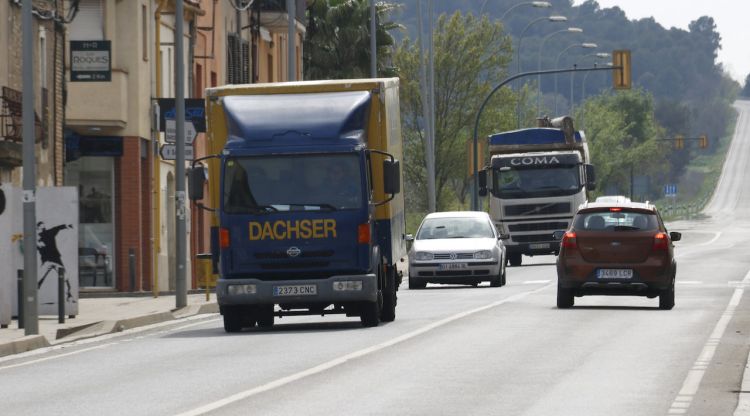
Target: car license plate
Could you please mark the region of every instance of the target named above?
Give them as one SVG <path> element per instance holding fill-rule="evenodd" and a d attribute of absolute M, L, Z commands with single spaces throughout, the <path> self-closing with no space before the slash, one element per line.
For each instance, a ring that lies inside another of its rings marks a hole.
<path fill-rule="evenodd" d="M 529 247 L 531 249 L 548 249 L 550 248 L 550 244 L 548 243 L 537 243 L 533 244 L 530 244 Z"/>
<path fill-rule="evenodd" d="M 309 284 L 307 285 L 293 285 L 273 286 L 273 296 L 300 296 L 317 295 L 317 286 L 314 284 Z"/>
<path fill-rule="evenodd" d="M 439 270 L 459 270 L 466 269 L 467 267 L 467 263 L 444 263 L 439 265 Z"/>
<path fill-rule="evenodd" d="M 602 279 L 628 279 L 632 278 L 633 274 L 633 269 L 597 269 L 597 278 Z"/>

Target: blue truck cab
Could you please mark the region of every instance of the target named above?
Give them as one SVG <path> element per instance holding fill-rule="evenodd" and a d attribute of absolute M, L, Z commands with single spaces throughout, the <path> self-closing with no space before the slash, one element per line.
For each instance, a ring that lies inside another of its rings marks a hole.
<path fill-rule="evenodd" d="M 218 274 L 216 293 L 226 332 L 236 332 L 245 327 L 273 325 L 275 316 L 342 314 L 359 317 L 364 326 L 376 326 L 379 322 L 395 320 L 396 292 L 401 279 L 395 265 L 405 254 L 404 207 L 400 173 L 401 145 L 397 79 L 373 79 L 300 82 L 219 87 L 207 90 L 207 134 L 210 148 L 216 152 L 203 159 L 208 165 L 208 190 L 214 211 L 211 243 L 212 259 Z M 206 174 L 198 165 L 189 174 L 191 199 L 200 200 Z"/>

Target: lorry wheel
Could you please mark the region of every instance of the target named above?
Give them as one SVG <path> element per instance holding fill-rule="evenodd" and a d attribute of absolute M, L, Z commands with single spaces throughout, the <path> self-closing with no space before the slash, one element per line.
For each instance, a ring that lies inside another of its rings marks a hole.
<path fill-rule="evenodd" d="M 557 308 L 564 309 L 572 307 L 574 304 L 574 297 L 571 289 L 562 288 L 558 284 L 557 293 Z"/>
<path fill-rule="evenodd" d="M 522 255 L 520 254 L 510 254 L 508 257 L 509 263 L 510 265 L 515 267 L 517 266 L 521 266 L 522 262 Z"/>
<path fill-rule="evenodd" d="M 223 321 L 225 332 L 229 333 L 233 333 L 240 332 L 242 328 L 242 317 L 237 311 L 233 310 L 226 310 L 223 314 Z"/>
<path fill-rule="evenodd" d="M 362 302 L 360 306 L 360 319 L 363 327 L 374 327 L 378 326 L 380 321 L 379 318 L 380 312 L 378 306 L 378 300 L 373 302 Z"/>
<path fill-rule="evenodd" d="M 258 326 L 262 328 L 271 328 L 274 324 L 274 305 L 263 305 L 258 307 L 256 314 Z"/>
<path fill-rule="evenodd" d="M 397 299 L 395 273 L 388 271 L 386 274 L 386 287 L 383 292 L 383 307 L 380 314 L 380 320 L 383 322 L 390 322 L 395 320 Z M 389 270 L 394 270 L 396 269 L 390 268 Z"/>

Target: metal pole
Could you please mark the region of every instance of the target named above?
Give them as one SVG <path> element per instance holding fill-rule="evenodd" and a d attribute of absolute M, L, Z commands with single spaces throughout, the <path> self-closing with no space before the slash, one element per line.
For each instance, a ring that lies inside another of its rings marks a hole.
<path fill-rule="evenodd" d="M 433 0 L 428 0 L 429 16 L 429 91 L 429 112 L 430 134 L 430 159 L 431 163 L 428 182 L 428 186 L 431 190 L 431 194 L 429 204 L 430 212 L 434 212 L 437 210 L 436 203 L 436 186 L 435 182 L 436 156 L 436 141 L 435 116 L 435 92 L 434 81 L 435 77 L 434 70 L 434 31 L 433 27 L 434 21 L 434 13 Z"/>
<path fill-rule="evenodd" d="M 377 18 L 376 11 L 375 0 L 370 0 L 370 43 L 371 61 L 370 76 L 373 78 L 377 77 L 377 59 L 376 24 Z"/>
<path fill-rule="evenodd" d="M 420 87 L 422 99 L 422 114 L 424 134 L 425 167 L 427 172 L 427 183 L 428 211 L 434 212 L 435 191 L 434 172 L 434 153 L 431 141 L 431 137 L 430 108 L 431 98 L 429 93 L 427 65 L 424 58 L 424 51 L 422 39 L 424 35 L 424 31 L 422 21 L 422 15 L 421 0 L 417 0 L 417 22 L 419 35 L 417 39 L 419 52 L 419 65 L 421 74 L 420 79 Z M 428 45 L 429 47 L 429 40 L 427 40 Z"/>
<path fill-rule="evenodd" d="M 296 9 L 295 0 L 286 0 L 286 5 L 288 17 L 288 44 L 287 48 L 288 62 L 288 81 L 296 81 L 296 44 L 295 40 L 296 34 Z"/>
<path fill-rule="evenodd" d="M 176 256 L 176 308 L 187 307 L 186 257 L 186 205 L 185 182 L 185 128 L 184 71 L 184 23 L 183 10 L 184 6 L 182 1 L 176 1 L 175 18 L 175 88 L 176 130 L 176 157 L 175 170 L 176 184 L 175 188 L 176 232 L 175 240 Z"/>
<path fill-rule="evenodd" d="M 18 328 L 20 329 L 24 328 L 24 309 L 23 305 L 24 281 L 24 271 L 20 268 L 17 272 L 17 309 Z"/>
<path fill-rule="evenodd" d="M 57 295 L 58 311 L 58 323 L 65 323 L 65 298 L 64 294 L 65 278 L 65 268 L 58 268 L 58 291 Z"/>
<path fill-rule="evenodd" d="M 569 114 L 572 118 L 573 115 L 574 105 L 574 98 L 573 94 L 574 86 L 574 77 L 575 73 L 574 72 L 570 74 L 570 99 L 569 110 Z M 574 68 L 576 68 L 576 65 L 574 65 Z"/>
<path fill-rule="evenodd" d="M 39 331 L 38 324 L 37 276 L 36 219 L 36 174 L 35 151 L 34 83 L 33 79 L 35 72 L 33 62 L 33 54 L 34 40 L 32 32 L 32 0 L 22 1 L 22 35 L 23 49 L 22 53 L 23 83 L 22 121 L 23 125 L 23 198 L 24 248 L 24 295 L 23 304 L 18 307 L 24 307 L 25 335 L 37 335 Z"/>

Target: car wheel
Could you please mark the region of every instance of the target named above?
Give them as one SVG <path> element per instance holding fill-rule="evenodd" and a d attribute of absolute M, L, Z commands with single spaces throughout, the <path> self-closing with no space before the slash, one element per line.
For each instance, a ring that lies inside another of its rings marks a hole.
<path fill-rule="evenodd" d="M 232 333 L 241 332 L 243 320 L 241 315 L 235 310 L 225 310 L 223 314 L 223 322 L 224 328 L 226 333 Z"/>
<path fill-rule="evenodd" d="M 363 327 L 377 327 L 380 321 L 379 318 L 380 313 L 379 308 L 379 301 L 374 301 L 372 302 L 362 302 L 360 306 L 360 319 Z"/>
<path fill-rule="evenodd" d="M 259 327 L 264 328 L 271 328 L 274 324 L 274 305 L 264 305 L 260 306 L 257 312 L 257 323 Z"/>
<path fill-rule="evenodd" d="M 666 310 L 670 310 L 674 308 L 675 302 L 675 297 L 674 284 L 671 287 L 662 291 L 659 296 L 659 309 Z"/>
<path fill-rule="evenodd" d="M 502 278 L 501 286 L 505 286 L 507 281 L 506 277 L 507 269 L 504 265 L 502 269 L 502 274 L 501 278 Z"/>
<path fill-rule="evenodd" d="M 409 276 L 408 281 L 408 285 L 409 289 L 424 289 L 426 286 L 426 282 L 422 280 Z"/>
<path fill-rule="evenodd" d="M 510 265 L 515 267 L 520 266 L 521 266 L 522 262 L 522 255 L 520 254 L 510 254 L 508 257 L 509 263 Z"/>
<path fill-rule="evenodd" d="M 384 322 L 390 322 L 395 320 L 397 297 L 397 291 L 395 273 L 395 268 L 389 268 L 390 271 L 386 272 L 386 286 L 383 292 L 383 307 L 380 316 L 380 320 Z"/>
<path fill-rule="evenodd" d="M 569 308 L 574 305 L 574 297 L 571 289 L 562 288 L 558 284 L 557 293 L 557 307 L 561 309 Z"/>

